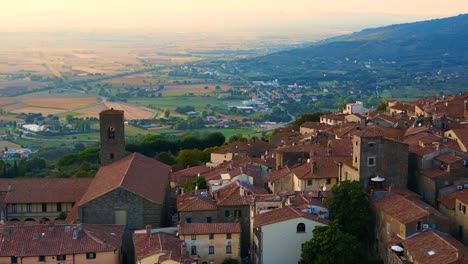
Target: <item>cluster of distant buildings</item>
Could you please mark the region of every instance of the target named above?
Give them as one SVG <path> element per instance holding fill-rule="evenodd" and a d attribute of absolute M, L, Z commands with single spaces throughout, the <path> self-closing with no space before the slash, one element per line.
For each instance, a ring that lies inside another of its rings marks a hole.
<path fill-rule="evenodd" d="M 40 261 L 91 263 L 220 263 L 229 258 L 256 263 L 299 263 L 303 244 L 312 238 L 315 227 L 327 225 L 332 214 L 324 202 L 333 187 L 347 180 L 360 182 L 371 202 L 373 219 L 369 226 L 372 232 L 368 255 L 373 259 L 380 259 L 387 263 L 463 263 L 468 261 L 468 218 L 466 211 L 468 203 L 468 93 L 442 98 L 421 99 L 410 103 L 391 102 L 384 113 L 369 112 L 359 103 L 347 105 L 343 113 L 324 114 L 318 122 L 305 122 L 298 132 L 284 129 L 271 136 L 269 142 L 257 140 L 233 143 L 211 153 L 211 161 L 205 164 L 176 171 L 165 164 L 137 153 L 125 153 L 122 111 L 110 110 L 101 113 L 101 166 L 94 179 L 0 179 L 0 218 L 4 221 L 0 228 L 0 260 L 9 263 Z M 199 177 L 205 178 L 207 188 L 183 189 Z"/>

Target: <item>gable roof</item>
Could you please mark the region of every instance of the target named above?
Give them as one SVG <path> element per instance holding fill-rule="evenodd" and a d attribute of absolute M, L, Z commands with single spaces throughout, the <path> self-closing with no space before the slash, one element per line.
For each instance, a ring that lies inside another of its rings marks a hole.
<path fill-rule="evenodd" d="M 206 166 L 207 165 L 198 165 L 200 166 L 196 166 L 170 173 L 170 178 L 171 182 L 173 182 L 180 183 L 181 179 L 182 178 L 187 177 L 192 177 L 194 178 L 205 173 L 211 172 L 211 168 Z"/>
<path fill-rule="evenodd" d="M 165 199 L 165 195 L 169 180 L 170 166 L 150 158 L 138 153 L 133 153 L 119 160 L 100 168 L 90 186 L 78 204 L 80 206 L 103 195 L 120 187 L 128 191 L 136 194 L 152 202 L 162 204 Z"/>
<path fill-rule="evenodd" d="M 429 211 L 422 208 L 411 201 L 407 199 L 401 195 L 392 193 L 374 202 L 375 207 L 394 218 L 401 223 L 406 224 L 420 219 L 425 216 L 430 215 Z"/>
<path fill-rule="evenodd" d="M 444 205 L 448 208 L 453 210 L 456 206 L 456 200 L 458 200 L 465 204 L 468 204 L 468 189 L 462 189 L 464 190 L 457 191 L 446 196 L 439 198 L 439 202 Z"/>
<path fill-rule="evenodd" d="M 122 238 L 124 231 L 124 225 L 108 225 L 80 224 L 82 229 L 77 239 L 73 239 L 73 229 L 80 227 L 79 225 L 31 225 L 5 226 L 0 234 L 0 256 L 14 256 L 23 257 L 44 255 L 48 256 L 84 253 L 89 252 L 99 252 L 120 250 L 122 243 Z"/>
<path fill-rule="evenodd" d="M 133 242 L 135 250 L 135 255 L 137 260 L 141 260 L 147 257 L 160 253 L 164 253 L 164 255 L 160 256 L 158 261 L 161 262 L 164 260 L 172 260 L 181 263 L 185 263 L 185 261 L 190 260 L 189 258 L 185 256 L 186 252 L 185 251 L 184 241 L 179 239 L 175 236 L 165 233 L 158 232 L 149 234 L 143 233 L 133 233 Z M 193 263 L 191 261 L 186 263 Z"/>
<path fill-rule="evenodd" d="M 215 197 L 216 203 L 219 206 L 236 206 L 249 205 L 253 203 L 254 194 L 264 194 L 269 193 L 265 189 L 261 188 L 245 183 L 237 181 L 235 181 L 213 192 L 213 196 Z"/>
<path fill-rule="evenodd" d="M 297 218 L 305 218 L 317 222 L 324 224 L 328 224 L 328 220 L 321 218 L 316 215 L 310 213 L 306 213 L 294 207 L 290 206 L 286 206 L 274 210 L 259 214 L 254 217 L 254 228 L 277 223 Z"/>
<path fill-rule="evenodd" d="M 217 209 L 216 204 L 212 197 L 208 195 L 206 191 L 200 190 L 195 190 L 183 194 L 177 197 L 177 212 L 202 211 L 211 211 Z"/>
<path fill-rule="evenodd" d="M 460 260 L 466 260 L 467 249 L 464 245 L 447 235 L 432 230 L 428 230 L 411 237 L 403 241 L 402 244 L 404 247 L 414 259 L 416 263 L 433 264 L 455 263 Z M 428 253 L 432 250 L 431 254 Z"/>
<path fill-rule="evenodd" d="M 0 179 L 0 190 L 6 192 L 4 200 L 4 203 L 46 203 L 69 202 L 78 202 L 86 191 L 93 179 L 89 178 L 26 178 L 22 179 Z"/>
<path fill-rule="evenodd" d="M 286 176 L 291 173 L 291 171 L 288 166 L 286 166 L 283 168 L 278 170 L 274 170 L 267 174 L 265 176 L 266 179 L 271 182 L 274 182 Z"/>
<path fill-rule="evenodd" d="M 241 233 L 241 228 L 240 223 L 181 223 L 179 227 L 179 235 L 193 235 L 214 234 L 238 233 Z"/>

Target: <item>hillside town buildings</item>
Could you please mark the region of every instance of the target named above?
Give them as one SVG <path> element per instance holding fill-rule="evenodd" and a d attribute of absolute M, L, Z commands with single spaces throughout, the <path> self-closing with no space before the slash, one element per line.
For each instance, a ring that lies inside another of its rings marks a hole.
<path fill-rule="evenodd" d="M 299 263 L 303 244 L 312 238 L 315 227 L 327 225 L 333 216 L 325 202 L 334 187 L 345 181 L 359 181 L 372 205 L 371 237 L 368 255 L 385 263 L 463 263 L 467 261 L 468 221 L 466 210 L 468 203 L 468 93 L 436 99 L 422 99 L 412 102 L 390 101 L 386 112 L 378 113 L 363 111 L 359 102 L 350 106 L 345 113 L 329 113 L 320 117 L 320 122 L 307 122 L 295 130 L 284 129 L 273 135 L 268 143 L 258 140 L 228 144 L 211 153 L 211 160 L 205 164 L 175 171 L 169 166 L 142 154 L 126 152 L 122 111 L 108 110 L 101 113 L 101 167 L 93 179 L 80 178 L 62 179 L 1 179 L 0 184 L 0 263 L 29 263 L 33 262 L 68 263 L 72 258 L 77 263 L 220 263 L 229 258 L 244 263 Z M 188 189 L 186 184 L 205 179 L 207 188 Z M 56 241 L 61 241 L 61 247 L 52 247 Z"/>

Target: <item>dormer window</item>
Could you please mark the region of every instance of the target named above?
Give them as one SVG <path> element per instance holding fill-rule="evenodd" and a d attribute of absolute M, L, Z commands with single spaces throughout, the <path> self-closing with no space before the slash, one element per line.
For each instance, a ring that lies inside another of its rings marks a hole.
<path fill-rule="evenodd" d="M 108 138 L 111 139 L 115 139 L 115 128 L 113 127 L 109 127 L 108 130 Z"/>

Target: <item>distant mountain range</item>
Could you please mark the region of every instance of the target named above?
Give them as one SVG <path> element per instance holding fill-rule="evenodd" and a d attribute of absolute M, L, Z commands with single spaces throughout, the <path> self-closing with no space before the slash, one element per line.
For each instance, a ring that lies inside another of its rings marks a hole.
<path fill-rule="evenodd" d="M 306 78 L 307 74 L 311 74 L 318 70 L 323 71 L 334 71 L 349 72 L 357 69 L 355 64 L 369 62 L 368 66 L 380 64 L 380 66 L 419 72 L 445 70 L 466 72 L 468 61 L 468 14 L 464 14 L 453 17 L 367 29 L 348 35 L 335 37 L 318 42 L 309 47 L 285 51 L 239 61 L 235 63 L 240 72 L 247 73 L 251 72 L 250 76 L 262 76 L 289 80 Z"/>

